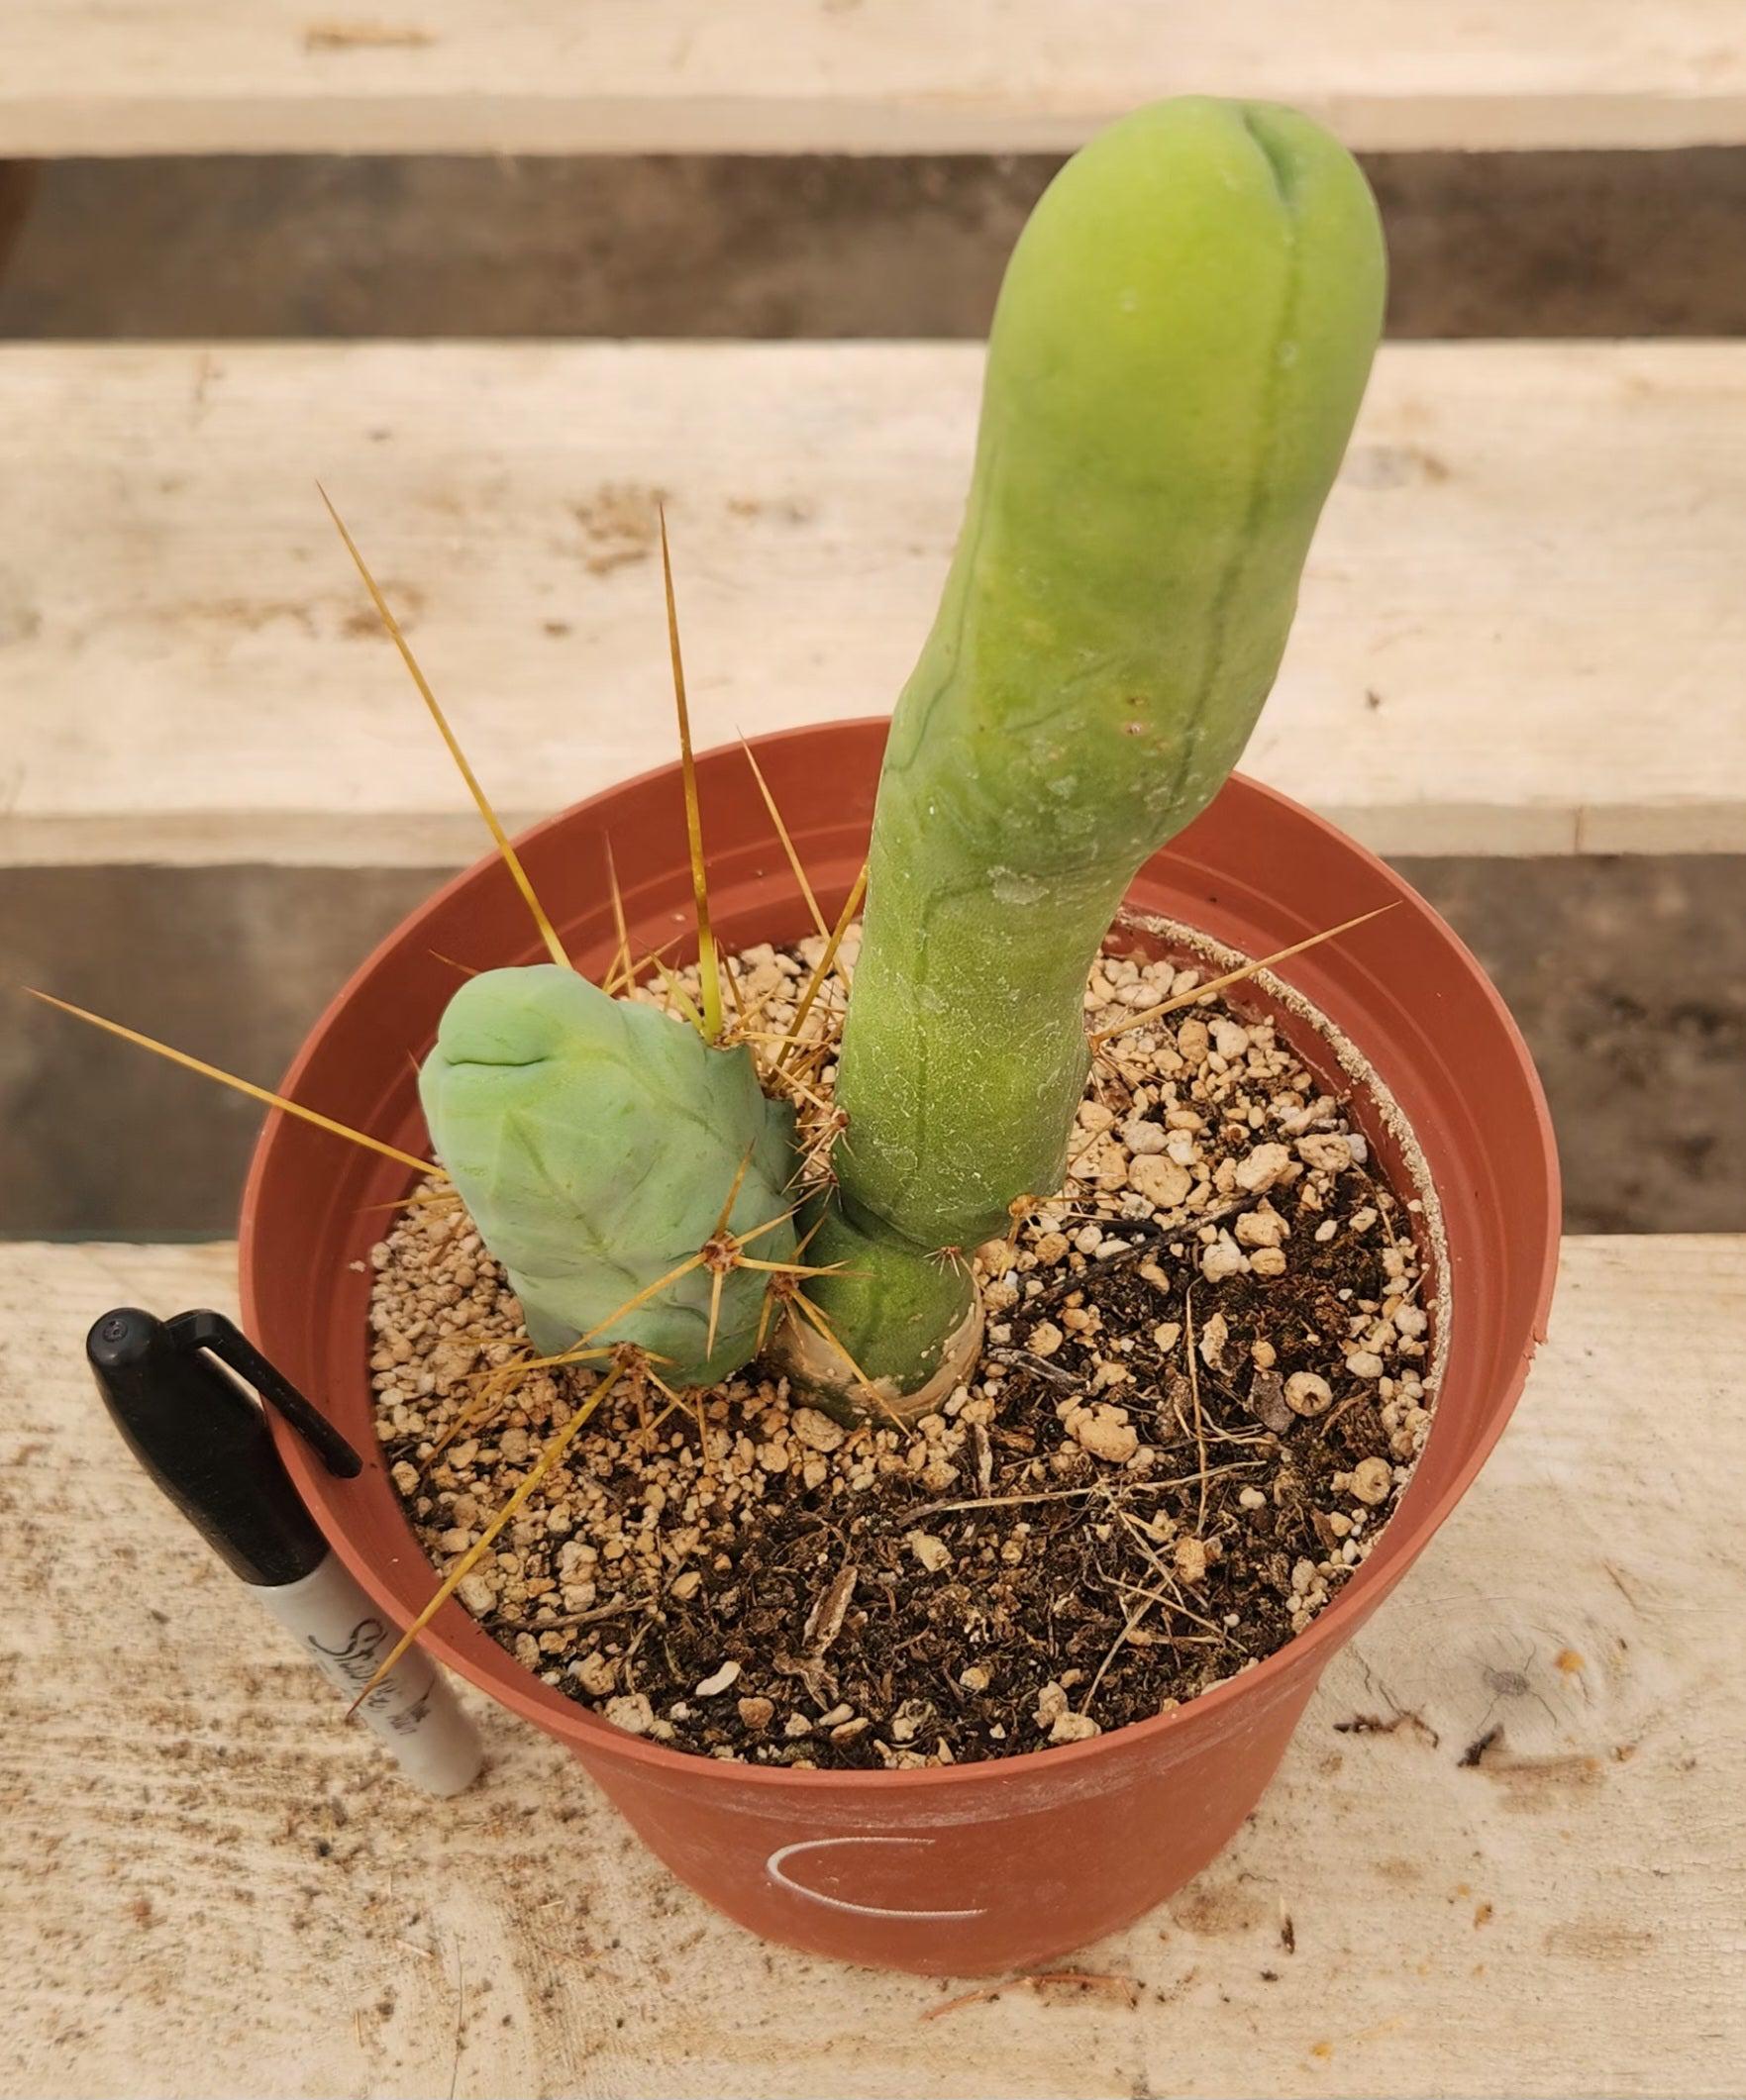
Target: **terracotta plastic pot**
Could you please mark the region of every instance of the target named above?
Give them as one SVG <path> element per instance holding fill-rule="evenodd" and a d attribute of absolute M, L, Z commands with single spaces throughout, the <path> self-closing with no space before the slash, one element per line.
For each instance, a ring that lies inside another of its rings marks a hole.
<path fill-rule="evenodd" d="M 1500 1001 L 1451 930 L 1379 860 L 1283 796 L 1241 778 L 1138 877 L 1129 904 L 1192 924 L 1247 953 L 1265 953 L 1392 898 L 1399 908 L 1285 966 L 1288 976 L 1367 1056 L 1411 1123 L 1440 1193 L 1447 1231 L 1451 1350 L 1434 1429 L 1413 1482 L 1373 1554 L 1307 1632 L 1258 1666 L 1172 1713 L 1086 1742 L 993 1762 L 891 1772 L 796 1772 L 701 1758 L 623 1734 L 540 1682 L 453 1603 L 427 1637 L 447 1663 L 569 1746 L 655 1852 L 704 1897 L 761 1935 L 840 1958 L 936 1973 L 982 1973 L 1058 1954 L 1130 1921 L 1196 1873 L 1234 1834 L 1268 1783 L 1324 1666 L 1404 1573 L 1467 1487 L 1505 1425 L 1547 1314 L 1560 1230 L 1558 1176 L 1550 1124 L 1529 1055 Z M 355 1267 L 383 1229 L 382 1206 L 407 1186 L 405 1170 L 275 1113 L 262 1132 L 245 1196 L 241 1251 L 244 1318 L 257 1341 L 364 1451 L 375 1452 L 366 1352 L 367 1274 Z M 498 862 L 488 858 L 447 886 L 375 950 L 321 1018 L 284 1084 L 300 1100 L 415 1150 L 426 1144 L 407 1053 L 423 1054 L 457 979 L 454 966 L 542 960 L 526 912 Z M 521 845 L 533 883 L 582 967 L 596 973 L 615 946 L 603 866 L 609 833 L 640 952 L 689 928 L 691 905 L 676 767 L 615 788 L 532 831 Z M 757 750 L 827 911 L 837 909 L 865 858 L 885 722 L 865 720 L 763 739 Z M 740 750 L 699 759 L 714 921 L 729 946 L 799 937 L 809 924 Z M 404 1622 L 427 1600 L 434 1580 L 378 1458 L 352 1482 L 313 1469 L 300 1443 L 280 1435 L 281 1450 L 333 1545 L 384 1610 Z M 1386 1160 L 1393 1141 L 1361 1103 L 1361 1120 Z"/>

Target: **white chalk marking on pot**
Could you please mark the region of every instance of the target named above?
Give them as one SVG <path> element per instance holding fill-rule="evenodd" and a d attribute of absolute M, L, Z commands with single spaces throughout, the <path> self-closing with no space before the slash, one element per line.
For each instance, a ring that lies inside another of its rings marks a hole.
<path fill-rule="evenodd" d="M 934 1841 L 928 1838 L 855 1836 L 795 1842 L 778 1849 L 767 1859 L 767 1872 L 778 1885 L 829 1908 L 857 1916 L 927 1920 L 976 1918 L 986 1914 L 984 1908 L 949 1909 L 908 1909 L 859 1903 L 805 1887 L 791 1878 L 785 1870 L 785 1862 L 801 1853 L 847 1846 L 874 1846 L 931 1847 Z"/>

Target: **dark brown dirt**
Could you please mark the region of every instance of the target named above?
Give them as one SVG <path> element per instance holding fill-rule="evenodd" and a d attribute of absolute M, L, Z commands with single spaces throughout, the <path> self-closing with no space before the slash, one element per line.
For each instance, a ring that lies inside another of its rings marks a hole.
<path fill-rule="evenodd" d="M 684 1749 L 831 1768 L 894 1763 L 903 1745 L 961 1761 L 1036 1749 L 1038 1684 L 1056 1683 L 1105 1731 L 1184 1701 L 1283 1646 L 1293 1633 L 1293 1567 L 1325 1563 L 1340 1545 L 1328 1515 L 1363 1510 L 1341 1484 L 1363 1458 L 1388 1458 L 1389 1439 L 1373 1405 L 1344 1405 L 1274 1433 L 1263 1425 L 1250 1343 L 1272 1341 L 1281 1370 L 1341 1371 L 1351 1305 L 1387 1295 L 1374 1246 L 1342 1232 L 1298 1272 L 1280 1279 L 1230 1279 L 1217 1298 L 1231 1328 L 1227 1371 L 1196 1364 L 1204 1466 L 1184 1350 L 1166 1358 L 1148 1345 L 1132 1359 L 1142 1383 L 1121 1395 L 1166 1462 L 1158 1479 L 1113 1473 L 1086 1454 L 1063 1465 L 1057 1408 L 1070 1395 L 1085 1395 L 1085 1349 L 1071 1343 L 1043 1369 L 1014 1369 L 989 1438 L 994 1464 L 986 1495 L 936 1497 L 910 1473 L 887 1473 L 846 1513 L 821 1492 L 768 1493 L 765 1522 L 715 1565 L 695 1599 L 652 1619 L 622 1679 L 665 1715 L 689 1702 L 674 1739 Z M 1048 1305 L 1066 1300 L 1100 1312 L 1105 1330 L 1140 1336 L 1212 1295 L 1203 1284 L 1161 1293 L 1120 1256 L 1048 1295 L 1017 1329 L 1021 1344 Z M 737 1701 L 764 1697 L 778 1715 L 854 1709 L 845 1722 L 795 1738 L 742 1721 Z M 820 1653 L 796 1637 L 845 1580 L 851 1585 L 840 1632 Z M 905 1538 L 920 1527 L 947 1547 L 951 1564 L 933 1576 L 920 1569 Z M 731 1657 L 743 1666 L 731 1698 L 690 1701 L 691 1689 Z M 1180 1579 L 1171 1547 L 1198 1538 L 1208 1560 L 1198 1580 Z M 1264 1488 L 1268 1505 L 1250 1511 L 1237 1501 L 1244 1486 Z M 965 1684 L 968 1668 L 986 1673 L 986 1689 Z"/>

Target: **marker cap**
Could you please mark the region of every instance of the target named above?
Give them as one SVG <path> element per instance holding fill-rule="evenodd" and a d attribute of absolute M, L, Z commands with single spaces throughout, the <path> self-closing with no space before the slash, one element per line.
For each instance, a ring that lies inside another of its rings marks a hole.
<path fill-rule="evenodd" d="M 199 1311 L 165 1322 L 139 1308 L 117 1308 L 95 1321 L 86 1338 L 86 1354 L 100 1393 L 125 1440 L 157 1485 L 239 1576 L 256 1586 L 279 1586 L 304 1578 L 325 1558 L 329 1549 L 279 1459 L 263 1411 L 211 1353 L 222 1353 L 314 1445 L 332 1471 L 355 1476 L 362 1465 L 356 1452 L 255 1350 L 224 1316 Z"/>

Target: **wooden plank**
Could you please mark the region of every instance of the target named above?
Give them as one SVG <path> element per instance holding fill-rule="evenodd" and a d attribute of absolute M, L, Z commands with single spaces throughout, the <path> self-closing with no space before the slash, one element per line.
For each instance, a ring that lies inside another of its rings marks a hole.
<path fill-rule="evenodd" d="M 961 511 L 982 360 L 975 345 L 9 347 L 0 354 L 0 682 L 8 695 L 0 766 L 0 862 L 459 863 L 483 848 L 475 816 L 351 571 L 311 484 L 323 472 L 382 578 L 501 811 L 523 822 L 668 757 L 672 737 L 653 524 L 657 491 L 667 491 L 699 741 L 889 708 L 927 628 Z M 1313 553 L 1285 668 L 1244 763 L 1387 852 L 1521 853 L 1746 850 L 1746 345 L 1388 345 Z"/>
<path fill-rule="evenodd" d="M 1329 118 L 1354 146 L 1386 150 L 1679 147 L 1746 138 L 1746 34 L 1729 0 L 1479 0 L 1415 9 L 1393 0 L 1257 0 L 1240 8 L 1104 0 L 1064 9 L 1046 0 L 968 0 L 925 10 L 913 0 L 744 0 L 727 10 L 703 0 L 594 0 L 584 9 L 550 0 L 399 0 L 380 8 L 291 0 L 10 0 L 0 17 L 0 154 L 259 151 L 467 152 L 758 151 L 912 152 L 1070 150 L 1106 119 L 1150 97 L 1192 90 L 1286 100 Z"/>
<path fill-rule="evenodd" d="M 77 1354 L 84 1324 L 113 1301 L 226 1303 L 231 1248 L 11 1247 L 0 1257 L 0 1374 L 13 1398 L 0 1429 L 13 1673 L 0 1749 L 0 2090 L 10 2095 L 530 2092 L 715 2100 L 714 2096 L 1073 2094 L 1731 2095 L 1746 2077 L 1746 1695 L 1733 1637 L 1746 1601 L 1734 1484 L 1746 1463 L 1746 1419 L 1731 1398 L 1746 1292 L 1746 1240 L 1570 1241 L 1551 1332 L 1518 1418 L 1480 1482 L 1380 1618 L 1331 1667 L 1275 1786 L 1237 1844 L 1171 1905 L 1081 1956 L 1084 1968 L 1139 1980 L 1138 2007 L 1021 1990 L 927 2021 L 954 1989 L 767 1950 L 703 1907 L 637 1849 L 567 1755 L 501 1712 L 484 1713 L 493 1761 L 481 1785 L 452 1804 L 410 1793 L 137 1471 L 95 1404 Z M 1495 1726 L 1503 1733 L 1477 1766 L 1462 1753 Z"/>

